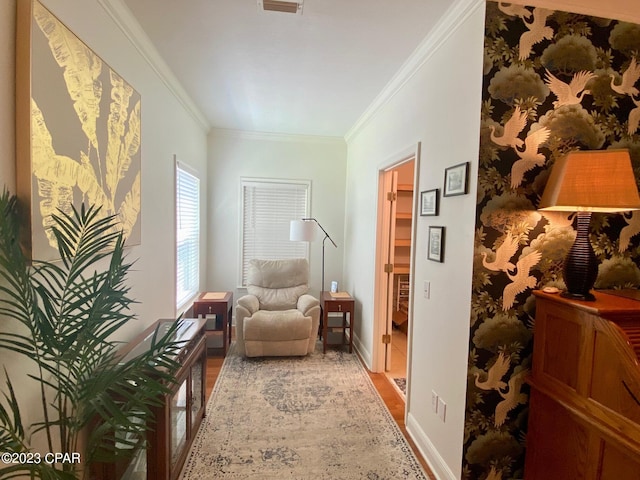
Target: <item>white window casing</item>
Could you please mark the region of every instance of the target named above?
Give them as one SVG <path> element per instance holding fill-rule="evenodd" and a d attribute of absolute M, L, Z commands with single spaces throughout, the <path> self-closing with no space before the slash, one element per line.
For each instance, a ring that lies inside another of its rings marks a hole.
<path fill-rule="evenodd" d="M 197 295 L 199 291 L 200 267 L 200 181 L 195 170 L 177 159 L 175 163 L 176 195 L 176 217 L 175 221 L 176 229 L 176 307 L 178 311 Z"/>

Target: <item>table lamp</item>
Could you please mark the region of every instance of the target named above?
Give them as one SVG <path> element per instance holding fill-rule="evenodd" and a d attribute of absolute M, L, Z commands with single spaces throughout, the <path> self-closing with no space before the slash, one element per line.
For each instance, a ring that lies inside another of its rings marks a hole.
<path fill-rule="evenodd" d="M 318 221 L 314 218 L 304 218 L 299 220 L 292 220 L 290 223 L 290 241 L 313 241 L 316 237 L 316 225 L 321 229 L 325 236 L 324 235 L 322 246 L 322 292 L 326 291 L 325 290 L 325 242 L 328 238 L 337 249 L 336 244 Z"/>
<path fill-rule="evenodd" d="M 640 209 L 640 198 L 628 150 L 573 151 L 556 161 L 553 167 L 539 205 L 539 210 L 577 212 L 577 235 L 574 243 L 567 255 L 564 266 L 564 279 L 567 289 L 562 296 L 582 300 L 595 300 L 594 296 L 590 293 L 598 274 L 598 263 L 589 238 L 589 229 L 592 212 L 613 213 Z"/>

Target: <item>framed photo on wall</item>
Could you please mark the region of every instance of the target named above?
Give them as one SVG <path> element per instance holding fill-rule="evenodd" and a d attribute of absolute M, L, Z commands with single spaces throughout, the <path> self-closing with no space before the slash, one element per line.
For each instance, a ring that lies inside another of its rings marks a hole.
<path fill-rule="evenodd" d="M 444 191 L 443 196 L 448 197 L 448 196 L 463 195 L 468 193 L 468 180 L 469 162 L 465 162 L 445 169 Z"/>
<path fill-rule="evenodd" d="M 438 216 L 438 203 L 439 189 L 434 189 L 421 192 L 420 201 L 420 216 Z"/>
<path fill-rule="evenodd" d="M 444 243 L 445 227 L 441 226 L 429 226 L 428 239 L 427 258 L 430 260 L 443 263 L 444 259 Z"/>

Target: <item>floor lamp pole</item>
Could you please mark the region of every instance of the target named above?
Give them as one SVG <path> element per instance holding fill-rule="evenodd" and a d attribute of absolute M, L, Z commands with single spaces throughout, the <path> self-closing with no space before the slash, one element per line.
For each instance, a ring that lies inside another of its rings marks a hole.
<path fill-rule="evenodd" d="M 329 236 L 325 236 L 322 243 L 322 281 L 321 288 L 322 288 L 321 292 L 325 292 L 325 242 L 328 237 Z"/>
<path fill-rule="evenodd" d="M 314 221 L 322 231 L 326 237 L 323 238 L 322 249 L 322 283 L 321 288 L 323 293 L 325 290 L 325 243 L 328 238 L 333 245 L 337 248 L 336 244 L 327 232 L 318 221 L 317 219 L 313 218 L 304 218 L 301 220 L 308 221 Z"/>

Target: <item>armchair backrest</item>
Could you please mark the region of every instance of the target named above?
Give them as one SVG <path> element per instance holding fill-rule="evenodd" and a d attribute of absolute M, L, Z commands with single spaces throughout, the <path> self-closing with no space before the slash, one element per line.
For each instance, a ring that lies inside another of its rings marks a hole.
<path fill-rule="evenodd" d="M 308 291 L 309 266 L 307 260 L 302 258 L 294 259 L 270 260 L 255 259 L 249 260 L 247 292 L 258 297 L 260 309 L 265 310 L 283 310 L 295 308 L 299 297 Z"/>

